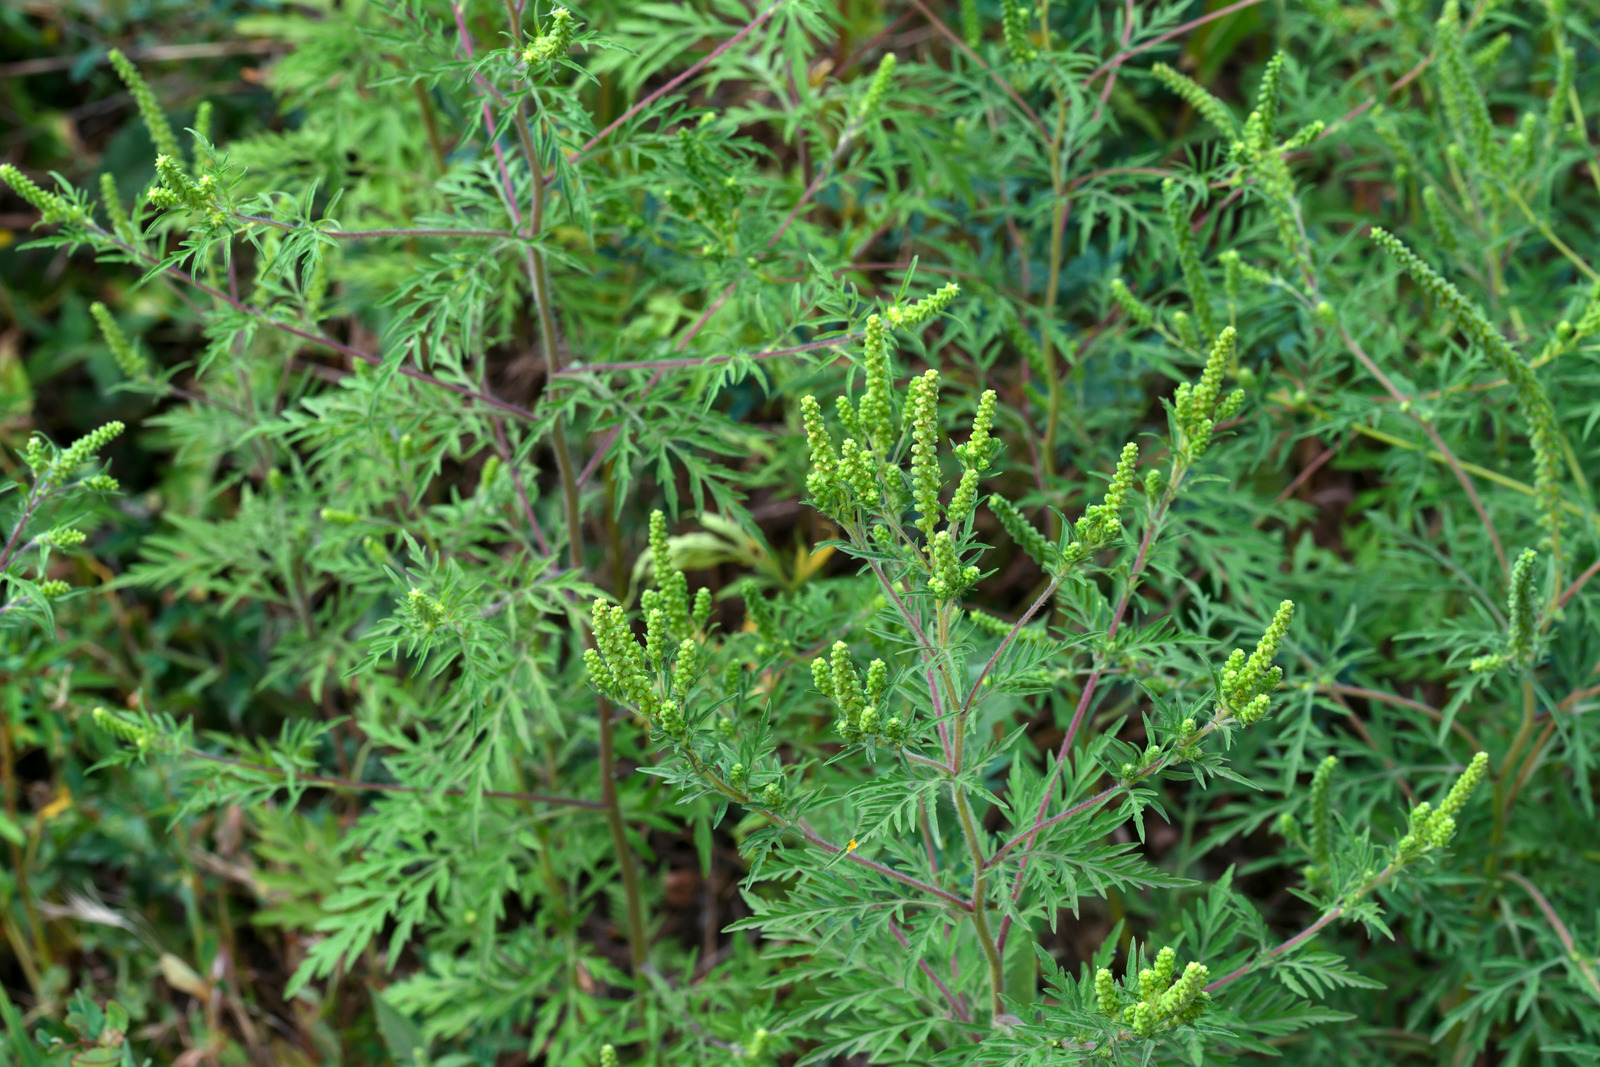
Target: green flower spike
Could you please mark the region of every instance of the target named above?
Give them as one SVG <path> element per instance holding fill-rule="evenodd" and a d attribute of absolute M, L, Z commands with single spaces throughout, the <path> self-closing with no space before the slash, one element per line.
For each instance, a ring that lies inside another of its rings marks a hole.
<path fill-rule="evenodd" d="M 1043 568 L 1048 569 L 1058 562 L 1057 548 L 1011 503 L 998 495 L 992 495 L 987 502 L 990 509 L 1008 535 L 1025 553 Z"/>
<path fill-rule="evenodd" d="M 69 526 L 57 527 L 37 536 L 36 540 L 40 543 L 60 548 L 68 548 L 80 546 L 87 540 L 84 532 Z"/>
<path fill-rule="evenodd" d="M 1132 485 L 1138 456 L 1137 443 L 1129 442 L 1123 448 L 1114 474 L 1102 503 L 1089 506 L 1073 528 L 1074 540 L 1065 557 L 1069 561 L 1081 560 L 1091 552 L 1108 544 L 1121 531 L 1120 514 Z"/>
<path fill-rule="evenodd" d="M 1181 439 L 1193 458 L 1198 458 L 1208 447 L 1216 422 L 1236 414 L 1244 399 L 1242 392 L 1236 391 L 1219 407 L 1218 401 L 1224 372 L 1234 361 L 1238 333 L 1231 325 L 1221 331 L 1211 349 L 1199 382 L 1191 386 L 1188 382 L 1181 383 L 1175 392 L 1173 401 L 1174 419 Z"/>
<path fill-rule="evenodd" d="M 941 530 L 933 535 L 930 544 L 932 575 L 929 581 L 929 590 L 938 600 L 954 600 L 979 577 L 979 568 L 974 565 L 962 566 L 948 530 Z"/>
<path fill-rule="evenodd" d="M 538 36 L 522 53 L 523 60 L 530 65 L 544 64 L 565 56 L 569 48 L 577 25 L 569 12 L 564 8 L 557 8 L 550 12 L 545 32 Z"/>
<path fill-rule="evenodd" d="M 50 462 L 43 441 L 37 438 L 31 438 L 24 452 L 25 459 L 38 476 L 40 483 L 59 484 L 75 475 L 78 469 L 92 458 L 113 439 L 125 431 L 125 425 L 118 420 L 103 425 L 76 441 Z"/>
<path fill-rule="evenodd" d="M 1484 314 L 1452 285 L 1389 232 L 1373 226 L 1371 237 L 1393 260 L 1456 321 L 1458 327 L 1510 383 L 1530 427 L 1534 456 L 1536 499 L 1540 505 L 1541 522 L 1559 549 L 1561 521 L 1560 490 L 1563 450 L 1555 413 L 1546 391 L 1528 362 L 1521 358 Z"/>
<path fill-rule="evenodd" d="M 811 469 L 807 479 L 807 489 L 819 511 L 826 515 L 837 516 L 842 509 L 845 497 L 839 470 L 839 460 L 825 426 L 820 404 L 809 394 L 801 399 L 802 415 L 811 454 Z"/>
<path fill-rule="evenodd" d="M 1129 289 L 1121 277 L 1112 279 L 1110 287 L 1113 298 L 1126 315 L 1137 325 L 1142 328 L 1150 328 L 1154 322 L 1154 315 L 1150 308 L 1140 301 Z"/>
<path fill-rule="evenodd" d="M 1179 183 L 1167 178 L 1162 185 L 1163 198 L 1170 228 L 1177 246 L 1179 264 L 1192 302 L 1201 335 L 1208 338 L 1215 334 L 1211 293 L 1199 256 L 1190 222 L 1190 214 Z"/>
<path fill-rule="evenodd" d="M 698 671 L 699 648 L 693 638 L 686 638 L 680 644 L 672 675 L 672 695 L 682 701 L 694 686 Z"/>
<path fill-rule="evenodd" d="M 665 513 L 655 510 L 650 517 L 649 540 L 655 579 L 659 597 L 659 603 L 670 625 L 670 640 L 676 642 L 687 636 L 693 628 L 685 574 L 674 566 L 668 537 Z"/>
<path fill-rule="evenodd" d="M 124 377 L 139 381 L 149 376 L 148 366 L 143 358 L 128 340 L 104 303 L 96 301 L 90 307 L 91 314 L 99 325 L 107 345 Z"/>
<path fill-rule="evenodd" d="M 87 217 L 81 209 L 67 197 L 47 192 L 12 164 L 0 164 L 0 179 L 23 199 L 40 212 L 42 224 L 53 224 L 87 221 Z"/>
<path fill-rule="evenodd" d="M 1025 8 L 1019 0 L 1002 0 L 1002 26 L 1005 45 L 1011 62 L 1018 64 L 1028 63 L 1037 58 L 1037 52 L 1028 37 L 1029 8 Z"/>
<path fill-rule="evenodd" d="M 108 53 L 107 58 L 132 95 L 149 133 L 157 154 L 176 158 L 179 154 L 179 145 L 165 114 L 154 94 L 136 67 L 120 50 L 114 49 Z"/>
<path fill-rule="evenodd" d="M 100 174 L 101 200 L 114 234 L 126 240 L 132 236 L 132 225 L 128 215 L 121 202 L 114 177 L 109 172 Z"/>
<path fill-rule="evenodd" d="M 868 445 L 886 454 L 894 443 L 891 418 L 891 376 L 889 360 L 889 330 L 878 315 L 872 315 L 866 321 L 864 342 L 866 390 L 859 404 L 858 423 Z"/>
<path fill-rule="evenodd" d="M 1112 971 L 1101 967 L 1095 974 L 1095 988 L 1099 1011 L 1113 1021 L 1119 1021 L 1122 1015 L 1122 1010 L 1117 993 L 1117 986 Z"/>
<path fill-rule="evenodd" d="M 1321 762 L 1314 774 L 1309 790 L 1310 822 L 1310 834 L 1307 848 L 1312 860 L 1304 872 L 1307 883 L 1319 884 L 1326 877 L 1331 848 L 1332 816 L 1330 797 L 1331 774 L 1338 765 L 1338 758 L 1330 755 Z"/>
<path fill-rule="evenodd" d="M 887 53 L 883 57 L 856 112 L 856 120 L 858 124 L 864 123 L 871 119 L 880 109 L 892 83 L 897 61 L 894 53 Z"/>
<path fill-rule="evenodd" d="M 938 429 L 937 410 L 939 371 L 931 369 L 912 381 L 905 417 L 910 426 L 913 437 L 911 462 L 914 502 L 919 515 L 916 525 L 930 539 L 940 520 L 939 496 L 941 479 L 937 458 Z"/>
<path fill-rule="evenodd" d="M 847 722 L 853 727 L 858 723 L 861 712 L 866 705 L 866 696 L 856 671 L 853 666 L 848 646 L 842 641 L 838 641 L 831 648 L 831 695 Z"/>
<path fill-rule="evenodd" d="M 949 283 L 923 299 L 905 307 L 897 306 L 890 308 L 886 314 L 890 323 L 897 328 L 911 329 L 921 326 L 944 311 L 953 301 L 960 291 L 958 283 Z"/>

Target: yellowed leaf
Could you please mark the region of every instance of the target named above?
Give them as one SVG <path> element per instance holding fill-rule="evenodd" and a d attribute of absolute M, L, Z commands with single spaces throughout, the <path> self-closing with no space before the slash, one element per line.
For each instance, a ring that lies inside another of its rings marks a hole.
<path fill-rule="evenodd" d="M 205 980 L 184 961 L 171 953 L 163 953 L 159 959 L 158 964 L 164 979 L 173 988 L 199 998 L 203 998 L 209 994 L 209 988 Z"/>
<path fill-rule="evenodd" d="M 73 805 L 73 798 L 69 787 L 63 784 L 55 797 L 38 812 L 41 821 L 48 821 L 71 809 Z"/>
<path fill-rule="evenodd" d="M 835 552 L 835 546 L 826 546 L 809 552 L 802 546 L 796 546 L 796 584 L 802 584 L 823 567 Z"/>

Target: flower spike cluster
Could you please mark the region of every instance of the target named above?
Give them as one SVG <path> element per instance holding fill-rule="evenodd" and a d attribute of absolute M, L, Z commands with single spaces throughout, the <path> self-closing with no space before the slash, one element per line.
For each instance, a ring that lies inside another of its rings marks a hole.
<path fill-rule="evenodd" d="M 1248 658 L 1242 649 L 1234 649 L 1222 671 L 1216 713 L 1219 718 L 1230 715 L 1242 725 L 1250 726 L 1264 718 L 1269 708 L 1269 695 L 1278 687 L 1283 675 L 1282 667 L 1271 665 L 1286 634 L 1294 613 L 1294 603 L 1285 599 L 1279 606 L 1269 626 Z"/>
<path fill-rule="evenodd" d="M 204 215 L 212 226 L 220 226 L 227 222 L 228 212 L 215 176 L 207 174 L 196 180 L 184 171 L 178 157 L 164 154 L 156 158 L 157 183 L 148 190 L 147 198 L 153 205 L 168 210 L 182 208 Z"/>
<path fill-rule="evenodd" d="M 1306 845 L 1312 862 L 1302 871 L 1307 883 L 1314 886 L 1323 883 L 1328 877 L 1332 842 L 1331 776 L 1339 763 L 1338 757 L 1330 755 L 1321 762 L 1314 773 L 1309 792 L 1310 818 L 1309 840 Z"/>
<path fill-rule="evenodd" d="M 1408 833 L 1396 844 L 1395 863 L 1402 864 L 1431 849 L 1446 847 L 1456 830 L 1455 817 L 1486 775 L 1488 763 L 1488 754 L 1480 751 L 1475 755 L 1436 810 L 1427 802 L 1420 803 L 1411 810 Z"/>
<path fill-rule="evenodd" d="M 848 526 L 874 513 L 898 514 L 907 501 L 903 473 L 888 461 L 900 437 L 893 430 L 891 352 L 893 328 L 917 328 L 945 310 L 960 290 L 953 283 L 910 305 L 890 307 L 883 316 L 871 315 L 865 323 L 865 392 L 857 405 L 842 397 L 836 404 L 837 417 L 848 435 L 836 445 L 826 425 L 821 404 L 812 396 L 802 397 L 801 408 L 811 459 L 806 488 L 816 509 Z M 931 368 L 910 382 L 900 428 L 911 437 L 911 498 L 920 516 L 914 525 L 929 539 L 947 513 L 939 502 L 943 484 L 937 454 L 940 437 L 937 415 L 939 372 Z M 955 451 L 968 473 L 957 490 L 949 514 L 952 523 L 965 522 L 975 503 L 977 477 L 989 466 L 994 445 L 990 435 L 996 399 L 991 395 L 981 398 L 969 442 Z"/>
<path fill-rule="evenodd" d="M 79 468 L 91 459 L 112 440 L 126 429 L 121 421 L 112 421 L 101 426 L 80 438 L 65 449 L 56 452 L 40 436 L 31 437 L 23 449 L 23 459 L 34 473 L 36 487 L 40 492 L 56 487 L 75 476 Z M 115 480 L 105 476 L 95 476 L 85 480 L 85 485 L 110 491 L 116 488 Z"/>
<path fill-rule="evenodd" d="M 1168 89 L 1180 97 L 1220 132 L 1230 137 L 1236 134 L 1237 122 L 1227 105 L 1193 80 L 1164 63 L 1155 63 L 1150 72 Z"/>
<path fill-rule="evenodd" d="M 1204 988 L 1209 978 L 1209 968 L 1196 961 L 1190 961 L 1175 981 L 1176 953 L 1166 946 L 1157 955 L 1152 965 L 1141 970 L 1137 978 L 1137 1001 L 1130 1007 L 1123 1007 L 1123 994 L 1109 969 L 1101 968 L 1095 974 L 1095 989 L 1098 1008 L 1110 1021 L 1122 1023 L 1139 1036 L 1147 1038 L 1180 1025 L 1191 1025 L 1202 1015 L 1210 999 Z"/>
<path fill-rule="evenodd" d="M 700 642 L 708 628 L 713 599 L 708 588 L 698 590 L 691 604 L 685 574 L 673 564 L 665 516 L 659 509 L 651 514 L 649 540 L 655 588 L 642 591 L 639 604 L 647 626 L 643 648 L 635 637 L 622 608 L 597 598 L 592 606 L 591 623 L 595 647 L 585 651 L 585 663 L 592 685 L 606 697 L 635 711 L 674 740 L 686 739 L 689 729 L 684 710 L 704 665 Z"/>
<path fill-rule="evenodd" d="M 841 640 L 832 645 L 829 656 L 815 658 L 811 664 L 814 687 L 834 704 L 841 714 L 835 726 L 846 741 L 883 740 L 891 744 L 900 744 L 906 739 L 906 729 L 898 716 L 882 717 L 880 708 L 888 689 L 888 669 L 883 660 L 877 658 L 871 662 L 863 678 L 854 667 L 848 646 Z"/>
<path fill-rule="evenodd" d="M 1219 333 L 1211 349 L 1199 383 L 1192 385 L 1187 382 L 1181 383 L 1175 393 L 1173 403 L 1174 420 L 1181 444 L 1192 459 L 1200 457 L 1209 445 L 1216 423 L 1233 417 L 1243 405 L 1244 395 L 1243 390 L 1235 390 L 1219 402 L 1223 376 L 1229 365 L 1234 361 L 1238 332 L 1230 325 Z"/>
<path fill-rule="evenodd" d="M 1493 138 L 1493 121 L 1486 102 L 1474 79 L 1471 60 L 1465 52 L 1458 3 L 1454 0 L 1447 1 L 1436 24 L 1437 63 L 1435 69 L 1439 84 L 1441 101 L 1450 124 L 1457 132 L 1458 140 L 1473 161 L 1486 172 L 1498 170 L 1502 165 L 1498 146 Z"/>
<path fill-rule="evenodd" d="M 949 530 L 939 530 L 930 540 L 930 553 L 932 569 L 932 576 L 929 581 L 929 590 L 938 600 L 953 600 L 958 598 L 962 592 L 977 581 L 980 571 L 976 565 L 962 565 Z"/>

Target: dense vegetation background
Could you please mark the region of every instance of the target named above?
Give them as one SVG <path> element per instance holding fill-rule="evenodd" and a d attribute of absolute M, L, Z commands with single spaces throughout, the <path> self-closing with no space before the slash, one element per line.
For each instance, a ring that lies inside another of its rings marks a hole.
<path fill-rule="evenodd" d="M 1201 2 L 590 2 L 567 28 L 540 4 L 68 2 L 0 9 L 0 158 L 53 193 L 58 174 L 102 206 L 31 235 L 39 205 L 5 189 L 0 217 L 0 506 L 0 857 L 4 1063 L 732 1063 L 1068 1063 L 1096 1058 L 1474 1063 L 1591 1062 L 1600 1057 L 1600 868 L 1589 717 L 1600 704 L 1600 442 L 1600 39 L 1594 2 Z M 870 313 L 909 305 L 954 280 L 961 294 L 895 338 L 894 407 L 912 409 L 904 381 L 939 366 L 944 464 L 994 389 L 992 494 L 956 536 L 982 574 L 953 601 L 872 573 L 918 561 L 824 501 L 799 398 L 814 394 L 838 444 L 873 378 Z M 669 604 L 676 567 L 712 598 L 673 636 L 702 641 L 693 722 L 584 670 L 591 600 Z M 1147 1036 L 1098 1010 L 1093 969 L 1134 976 L 1166 944 L 1219 979 L 1206 1015 Z M 1226 714 L 1228 650 L 1254 647 L 1282 599 L 1294 601 L 1272 715 L 1196 756 L 1182 720 Z M 807 665 L 839 641 L 888 662 L 900 711 L 875 726 Z M 127 428 L 99 452 L 121 489 L 83 482 L 37 510 L 37 434 L 61 447 L 116 419 Z M 942 662 L 972 685 L 972 762 L 956 769 L 932 671 Z M 1480 750 L 1490 778 L 1431 849 L 1410 805 L 1441 799 Z M 1073 525 L 1104 497 L 1126 441 L 1143 455 L 1108 528 Z M 1110 784 L 1113 802 L 1018 849 L 1017 830 Z M 1002 920 L 1003 975 L 963 901 L 988 893 Z M 1211 354 L 1216 429 L 1183 406 Z M 911 641 L 895 589 L 951 633 Z M 1371 237 L 1389 230 L 1456 288 Z M 116 47 L 149 85 L 118 76 Z"/>

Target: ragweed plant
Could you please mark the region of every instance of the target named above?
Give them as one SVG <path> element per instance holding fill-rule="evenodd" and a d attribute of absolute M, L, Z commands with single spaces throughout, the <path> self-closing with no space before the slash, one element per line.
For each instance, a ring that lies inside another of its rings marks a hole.
<path fill-rule="evenodd" d="M 0 918 L 28 1019 L 6 1007 L 3 1057 L 201 1061 L 872 1064 L 1548 1059 L 1600 1049 L 1590 888 L 1596 587 L 1600 278 L 1584 240 L 1600 205 L 1590 126 L 1600 106 L 1592 4 L 1124 5 L 527 4 L 427 1 L 252 13 L 272 115 L 179 93 L 130 47 L 86 77 L 141 125 L 97 162 L 0 167 L 0 178 L 41 227 L 5 292 L 32 293 L 25 361 L 0 337 L 5 468 L 0 743 Z M 32 383 L 85 366 L 67 404 Z M 120 887 L 114 908 L 78 895 L 103 875 Z M 134 975 L 69 1004 L 66 987 Z"/>

